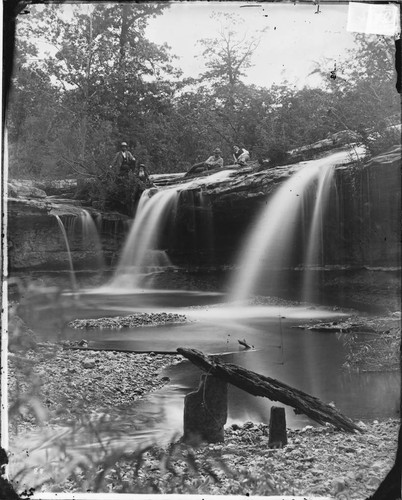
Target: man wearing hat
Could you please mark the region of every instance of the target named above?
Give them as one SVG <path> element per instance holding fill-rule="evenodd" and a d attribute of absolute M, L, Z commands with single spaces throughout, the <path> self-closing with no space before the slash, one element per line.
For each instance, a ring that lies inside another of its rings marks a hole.
<path fill-rule="evenodd" d="M 128 146 L 126 142 L 121 142 L 121 150 L 116 154 L 110 167 L 111 168 L 115 168 L 118 172 L 118 176 L 126 176 L 130 170 L 134 169 L 136 161 L 130 151 L 128 151 Z"/>
<path fill-rule="evenodd" d="M 203 162 L 195 164 L 189 169 L 185 175 L 187 176 L 191 174 L 196 173 L 197 171 L 201 172 L 207 170 L 224 167 L 223 166 L 224 163 L 221 154 L 221 150 L 218 148 L 216 148 L 213 155 Z"/>

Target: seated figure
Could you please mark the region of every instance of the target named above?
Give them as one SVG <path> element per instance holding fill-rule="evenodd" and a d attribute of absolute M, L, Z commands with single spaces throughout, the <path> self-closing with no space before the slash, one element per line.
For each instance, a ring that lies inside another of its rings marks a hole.
<path fill-rule="evenodd" d="M 223 167 L 223 159 L 221 155 L 221 150 L 218 148 L 216 148 L 213 155 L 203 162 L 197 163 L 192 166 L 187 172 L 184 176 L 187 176 L 209 170 Z"/>
<path fill-rule="evenodd" d="M 241 165 L 245 165 L 246 162 L 250 160 L 250 156 L 249 152 L 245 149 L 236 145 L 235 145 L 233 149 L 234 151 L 233 155 L 235 163 L 236 164 Z"/>

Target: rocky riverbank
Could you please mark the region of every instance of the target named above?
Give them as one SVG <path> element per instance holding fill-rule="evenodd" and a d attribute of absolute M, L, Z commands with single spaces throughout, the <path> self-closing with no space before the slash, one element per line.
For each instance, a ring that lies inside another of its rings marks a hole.
<path fill-rule="evenodd" d="M 268 427 L 249 422 L 241 426 L 229 426 L 225 432 L 225 443 L 202 446 L 197 449 L 189 448 L 177 442 L 167 447 L 155 446 L 138 449 L 134 455 L 108 445 L 103 451 L 98 448 L 80 450 L 75 448 L 79 432 L 95 432 L 93 425 L 113 419 L 120 408 L 129 407 L 170 381 L 163 369 L 184 359 L 180 355 L 138 354 L 109 351 L 95 351 L 85 348 L 76 351 L 68 344 L 37 343 L 32 332 L 24 329 L 20 321 L 15 329 L 20 331 L 19 341 L 10 343 L 12 348 L 9 357 L 9 374 L 11 445 L 41 428 L 45 434 L 62 429 L 70 429 L 69 440 L 60 443 L 55 439 L 48 441 L 49 452 L 61 453 L 60 446 L 66 446 L 64 462 L 50 472 L 45 470 L 47 466 L 37 467 L 37 483 L 44 481 L 42 491 L 154 493 L 272 495 L 276 494 L 329 496 L 341 499 L 363 499 L 373 492 L 391 467 L 395 456 L 398 420 L 364 421 L 365 433 L 349 434 L 337 431 L 332 426 L 318 427 L 288 431 L 288 445 L 282 449 L 268 449 Z M 317 324 L 301 325 L 307 327 L 354 329 L 359 324 L 355 318 L 337 325 Z M 384 319 L 369 324 L 371 329 L 381 333 L 391 325 L 398 327 L 398 318 L 390 316 L 388 324 Z M 67 471 L 80 456 L 86 465 L 83 471 L 72 474 Z M 135 419 L 128 423 L 137 426 Z"/>
<path fill-rule="evenodd" d="M 288 445 L 280 449 L 268 449 L 268 426 L 263 424 L 255 425 L 250 421 L 241 426 L 234 425 L 225 430 L 225 443 L 208 445 L 195 449 L 176 443 L 164 450 L 155 446 L 141 455 L 143 464 L 139 474 L 134 474 L 132 464 L 126 461 L 119 463 L 119 473 L 124 475 L 126 484 L 130 484 L 130 491 L 141 493 L 177 493 L 231 495 L 308 495 L 341 499 L 364 499 L 374 492 L 394 463 L 399 425 L 397 420 L 380 421 L 359 423 L 366 431 L 361 434 L 348 434 L 334 430 L 331 425 L 316 428 L 308 426 L 301 430 L 288 431 Z M 109 485 L 116 484 L 117 474 L 112 471 L 108 476 Z M 108 489 L 112 491 L 126 491 L 122 485 Z"/>
<path fill-rule="evenodd" d="M 16 420 L 16 429 L 20 432 L 33 428 L 39 423 L 47 425 L 69 423 L 84 413 L 89 416 L 93 413 L 106 412 L 110 409 L 132 403 L 166 384 L 170 380 L 161 373 L 167 366 L 181 361 L 182 357 L 178 355 L 138 354 L 109 351 L 94 351 L 86 349 L 75 350 L 66 345 L 46 343 L 24 352 L 24 356 L 12 352 L 9 356 L 9 390 L 12 405 L 21 400 L 26 403 L 19 406 L 21 411 Z"/>

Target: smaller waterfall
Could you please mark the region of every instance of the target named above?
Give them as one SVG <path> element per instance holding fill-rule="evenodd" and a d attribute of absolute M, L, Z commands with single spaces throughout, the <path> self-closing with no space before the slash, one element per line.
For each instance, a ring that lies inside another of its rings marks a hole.
<path fill-rule="evenodd" d="M 58 215 L 55 215 L 58 224 L 63 236 L 68 256 L 68 258 L 70 269 L 70 273 L 72 285 L 73 290 L 77 290 L 78 288 L 74 269 L 73 264 L 71 252 L 69 243 L 66 230 L 62 221 Z"/>
<path fill-rule="evenodd" d="M 105 265 L 102 248 L 102 245 L 99 234 L 98 229 L 95 222 L 89 212 L 83 209 L 80 218 L 82 233 L 82 242 L 83 248 L 91 249 L 95 254 L 96 263 L 98 269 L 103 269 Z"/>

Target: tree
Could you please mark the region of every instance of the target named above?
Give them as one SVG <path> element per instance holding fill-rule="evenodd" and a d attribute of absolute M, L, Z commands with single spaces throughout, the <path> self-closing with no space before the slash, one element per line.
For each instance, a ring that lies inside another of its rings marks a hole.
<path fill-rule="evenodd" d="M 204 84 L 213 97 L 213 109 L 224 129 L 219 131 L 218 135 L 226 141 L 232 143 L 243 142 L 245 126 L 242 116 L 243 107 L 243 99 L 250 91 L 241 79 L 246 75 L 246 70 L 252 66 L 252 56 L 259 44 L 263 30 L 259 31 L 253 36 L 248 36 L 246 32 L 241 32 L 240 27 L 245 21 L 238 16 L 225 13 L 217 13 L 210 17 L 218 22 L 218 37 L 211 39 L 203 39 L 198 42 L 203 46 L 202 56 L 205 61 L 206 70 L 201 75 L 197 82 Z M 249 104 L 251 99 L 247 99 Z"/>
<path fill-rule="evenodd" d="M 329 79 L 320 67 L 314 70 L 324 78 L 325 88 L 332 95 L 327 111 L 327 121 L 337 126 L 360 133 L 363 141 L 373 154 L 379 153 L 388 147 L 399 142 L 399 132 L 391 127 L 399 123 L 400 99 L 395 89 L 396 73 L 393 60 L 395 47 L 391 38 L 379 36 L 355 34 L 356 47 L 348 53 L 347 59 L 339 63 L 335 78 Z"/>
<path fill-rule="evenodd" d="M 46 123 L 53 123 L 51 140 L 46 145 L 58 163 L 66 170 L 67 163 L 62 159 L 67 158 L 70 164 L 85 165 L 92 174 L 108 164 L 116 146 L 123 138 L 146 154 L 153 149 L 145 147 L 140 143 L 147 135 L 147 117 L 151 114 L 162 113 L 169 108 L 174 84 L 168 83 L 167 78 L 177 78 L 179 73 L 174 69 L 166 46 L 158 46 L 145 39 L 145 28 L 149 19 L 161 13 L 169 4 L 98 4 L 93 7 L 72 5 L 67 6 L 51 5 L 38 9 L 34 18 L 22 19 L 19 24 L 18 35 L 20 44 L 26 44 L 29 39 L 46 43 L 48 54 L 44 54 L 35 62 L 35 70 L 48 76 L 50 88 L 57 97 L 57 104 L 50 108 L 51 116 L 47 116 L 38 108 L 34 116 Z M 22 97 L 21 86 L 16 80 L 22 80 L 22 73 L 18 71 L 16 75 L 15 96 L 10 114 L 12 122 Z M 27 131 L 33 129 L 29 120 L 20 122 L 19 135 L 23 127 Z M 39 90 L 27 79 L 27 92 L 37 94 Z M 30 59 L 26 64 L 26 69 L 33 70 L 34 64 Z M 35 56 L 36 47 L 31 43 L 30 55 Z M 13 137 L 13 146 L 18 142 L 16 133 Z"/>

